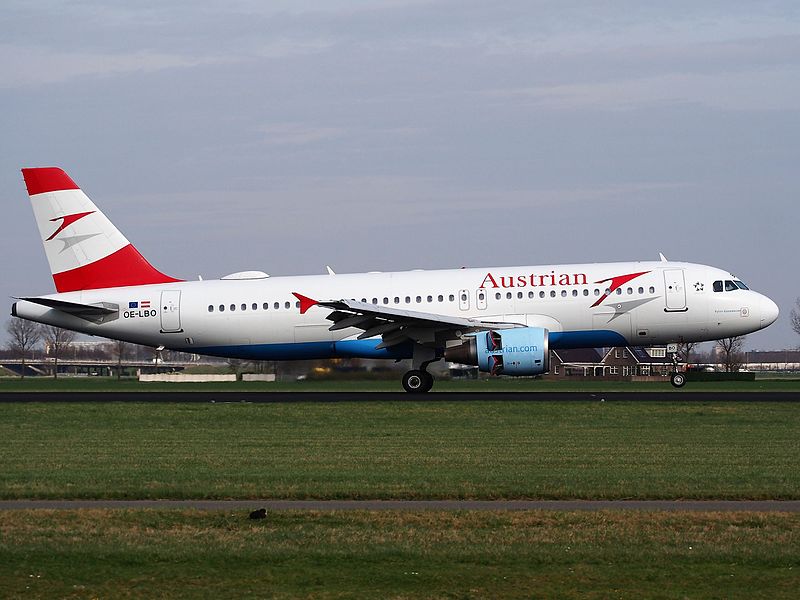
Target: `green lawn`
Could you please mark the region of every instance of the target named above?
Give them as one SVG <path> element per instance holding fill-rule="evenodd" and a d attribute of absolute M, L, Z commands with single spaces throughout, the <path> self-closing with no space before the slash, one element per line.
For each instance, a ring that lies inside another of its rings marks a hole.
<path fill-rule="evenodd" d="M 63 377 L 56 379 L 47 377 L 9 378 L 0 378 L 0 392 L 51 392 L 55 391 L 74 392 L 88 391 L 101 392 L 115 391 L 136 392 L 162 391 L 279 392 L 324 392 L 335 391 L 358 392 L 402 392 L 399 374 L 396 380 L 345 380 L 317 381 L 311 380 L 268 383 L 257 382 L 201 383 L 141 383 L 136 380 L 99 377 Z M 657 382 L 606 381 L 590 378 L 571 381 L 558 381 L 523 378 L 493 378 L 478 380 L 437 380 L 433 392 L 502 392 L 573 391 L 672 392 L 679 395 L 682 391 L 705 392 L 745 391 L 754 392 L 800 392 L 800 379 L 761 379 L 751 382 L 688 382 L 685 388 L 678 390 L 672 387 L 667 379 Z"/>
<path fill-rule="evenodd" d="M 792 403 L 656 402 L 408 402 L 262 404 L 234 403 L 184 404 L 104 403 L 14 403 L 0 405 L 0 498 L 406 498 L 410 499 L 461 498 L 699 498 L 800 499 L 800 405 Z"/>
<path fill-rule="evenodd" d="M 350 512 L 344 513 L 274 512 L 263 522 L 250 522 L 244 514 L 188 511 L 8 511 L 0 512 L 0 586 L 4 598 L 530 598 L 767 599 L 796 598 L 800 583 L 800 514 L 603 512 L 599 513 L 520 512 L 489 513 L 467 512 Z"/>

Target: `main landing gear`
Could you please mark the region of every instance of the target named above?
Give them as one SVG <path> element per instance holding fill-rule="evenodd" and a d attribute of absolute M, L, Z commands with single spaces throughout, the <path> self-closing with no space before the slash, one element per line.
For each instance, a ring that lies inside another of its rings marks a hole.
<path fill-rule="evenodd" d="M 413 353 L 412 364 L 412 369 L 404 374 L 402 378 L 402 384 L 406 392 L 413 393 L 425 393 L 431 390 L 434 382 L 434 378 L 426 369 L 431 362 L 438 360 L 435 349 L 415 344 Z"/>
<path fill-rule="evenodd" d="M 423 393 L 427 392 L 432 388 L 434 381 L 433 376 L 425 370 L 421 369 L 412 369 L 404 374 L 402 378 L 402 383 L 406 392 L 413 393 Z"/>

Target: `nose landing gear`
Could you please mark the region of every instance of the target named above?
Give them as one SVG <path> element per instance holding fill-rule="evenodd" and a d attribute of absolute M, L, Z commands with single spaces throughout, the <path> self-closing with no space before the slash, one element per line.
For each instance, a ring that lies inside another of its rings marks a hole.
<path fill-rule="evenodd" d="M 683 387 L 686 383 L 686 377 L 685 373 L 678 371 L 678 356 L 677 352 L 670 352 L 671 356 L 672 364 L 672 371 L 670 375 L 670 381 L 673 387 L 678 388 Z"/>

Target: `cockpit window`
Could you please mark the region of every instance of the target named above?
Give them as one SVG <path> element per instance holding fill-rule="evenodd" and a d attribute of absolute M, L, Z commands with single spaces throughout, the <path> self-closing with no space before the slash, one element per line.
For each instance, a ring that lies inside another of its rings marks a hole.
<path fill-rule="evenodd" d="M 713 282 L 713 291 L 716 292 L 722 292 L 723 290 L 723 282 L 720 280 L 718 280 Z"/>
<path fill-rule="evenodd" d="M 743 290 L 747 290 L 749 289 L 742 281 L 738 280 L 734 280 L 734 282 L 738 288 Z"/>
<path fill-rule="evenodd" d="M 738 289 L 738 288 L 734 282 L 730 280 L 726 280 L 725 283 L 725 291 L 734 291 Z"/>

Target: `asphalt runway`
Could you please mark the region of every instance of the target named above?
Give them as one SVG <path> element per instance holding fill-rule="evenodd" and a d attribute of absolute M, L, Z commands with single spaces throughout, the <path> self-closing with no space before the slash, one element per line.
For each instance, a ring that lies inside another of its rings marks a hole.
<path fill-rule="evenodd" d="M 442 511 L 466 510 L 479 511 L 540 510 L 573 511 L 629 510 L 642 511 L 743 512 L 800 512 L 800 501 L 784 501 L 764 500 L 760 501 L 676 500 L 580 500 L 558 501 L 508 500 L 479 501 L 475 500 L 420 500 L 414 501 L 392 500 L 10 500 L 0 502 L 0 510 L 44 509 L 50 510 L 109 509 L 183 509 L 237 511 L 248 512 L 263 507 L 269 510 L 340 511 L 367 510 L 372 511 L 392 510 L 427 511 L 435 510 Z"/>
<path fill-rule="evenodd" d="M 49 402 L 99 402 L 204 403 L 225 402 L 248 403 L 315 403 L 404 401 L 451 402 L 487 401 L 541 402 L 564 401 L 645 401 L 668 402 L 684 401 L 695 402 L 711 401 L 742 402 L 800 402 L 800 392 L 702 392 L 681 390 L 661 392 L 475 392 L 433 392 L 418 395 L 399 392 L 211 392 L 204 391 L 186 392 L 155 391 L 151 392 L 14 392 L 0 393 L 0 403 Z"/>

